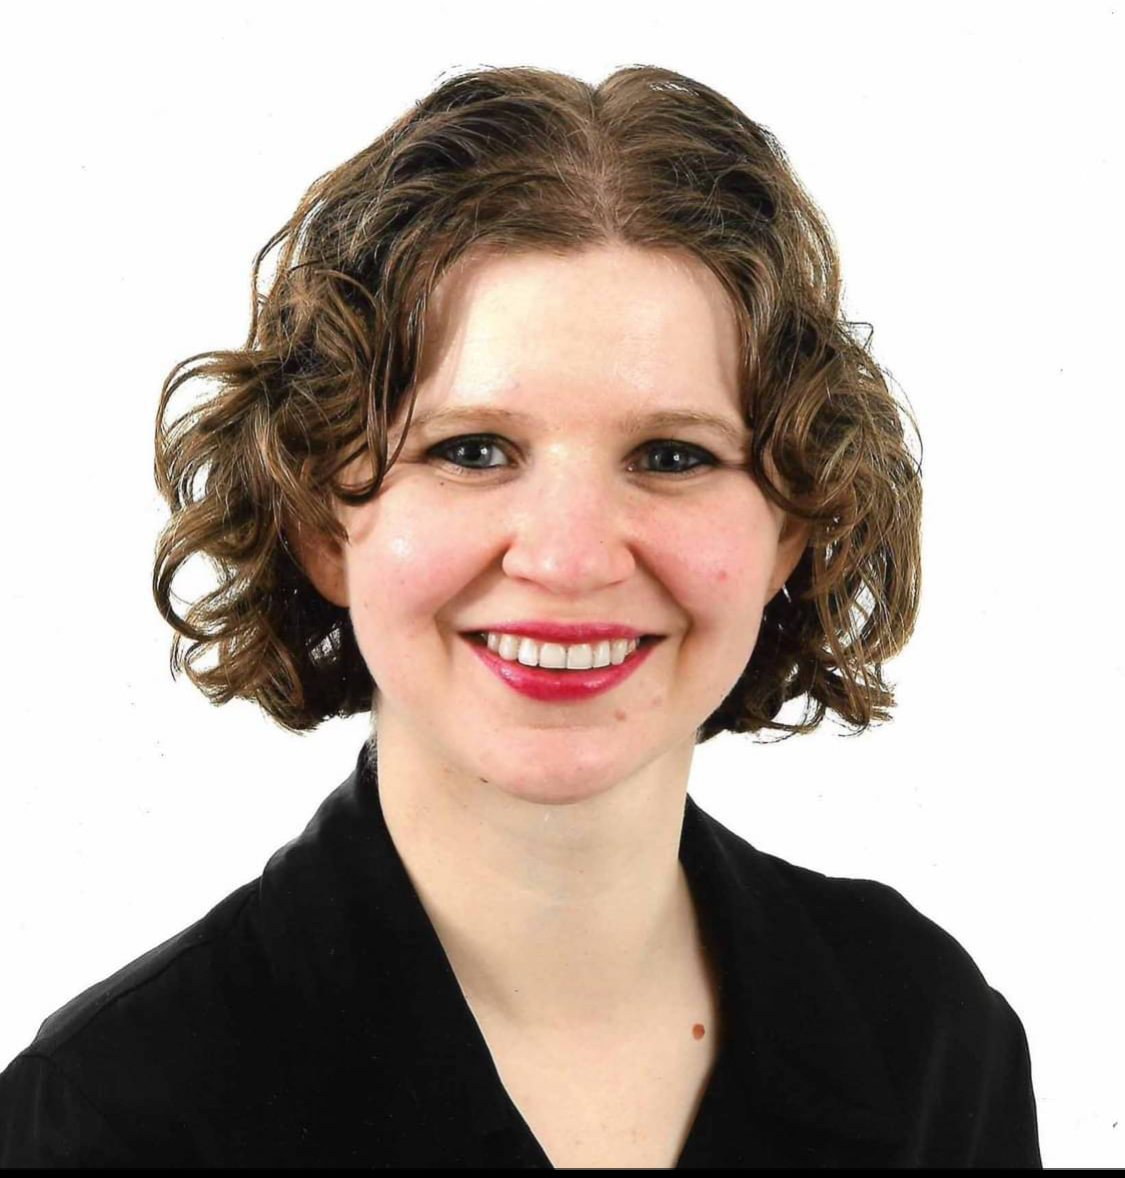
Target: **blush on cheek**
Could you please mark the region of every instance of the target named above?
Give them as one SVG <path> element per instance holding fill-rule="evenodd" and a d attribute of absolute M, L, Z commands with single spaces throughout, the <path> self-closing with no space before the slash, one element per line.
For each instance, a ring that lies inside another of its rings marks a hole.
<path fill-rule="evenodd" d="M 353 624 L 376 648 L 379 661 L 411 659 L 425 660 L 444 640 L 443 618 L 458 617 L 466 611 L 459 604 L 489 566 L 488 553 L 467 541 L 464 529 L 442 528 L 443 517 L 424 514 L 408 526 L 396 519 L 394 528 L 373 529 L 357 570 L 357 583 L 362 585 L 362 610 L 353 612 Z"/>

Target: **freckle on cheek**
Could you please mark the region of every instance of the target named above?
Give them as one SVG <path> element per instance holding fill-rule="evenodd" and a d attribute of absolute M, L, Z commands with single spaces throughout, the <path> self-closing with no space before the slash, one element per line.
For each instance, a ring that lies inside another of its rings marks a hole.
<path fill-rule="evenodd" d="M 620 722 L 626 720 L 627 716 L 626 712 L 618 708 L 615 712 L 615 719 Z"/>

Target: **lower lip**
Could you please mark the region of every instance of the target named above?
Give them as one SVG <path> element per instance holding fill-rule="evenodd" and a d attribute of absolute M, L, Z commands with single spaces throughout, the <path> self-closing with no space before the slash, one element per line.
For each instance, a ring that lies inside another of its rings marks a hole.
<path fill-rule="evenodd" d="M 582 671 L 578 670 L 552 671 L 502 659 L 489 648 L 461 635 L 486 666 L 511 688 L 530 698 L 550 702 L 581 701 L 609 690 L 624 681 L 644 662 L 659 640 L 641 645 L 620 664 Z"/>

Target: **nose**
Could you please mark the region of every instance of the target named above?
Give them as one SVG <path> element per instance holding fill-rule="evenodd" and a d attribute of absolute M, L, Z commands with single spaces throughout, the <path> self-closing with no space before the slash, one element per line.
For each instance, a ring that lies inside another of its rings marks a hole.
<path fill-rule="evenodd" d="M 565 471 L 561 463 L 559 469 L 536 479 L 527 479 L 521 494 L 509 504 L 508 544 L 503 559 L 503 571 L 510 577 L 536 582 L 556 594 L 588 597 L 600 589 L 627 580 L 636 567 L 635 549 L 637 512 L 629 502 L 632 493 L 626 485 L 599 478 L 573 464 Z"/>

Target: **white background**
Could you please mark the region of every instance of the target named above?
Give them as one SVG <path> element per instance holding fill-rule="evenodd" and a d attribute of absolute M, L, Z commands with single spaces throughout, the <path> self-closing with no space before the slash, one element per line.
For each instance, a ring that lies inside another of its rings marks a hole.
<path fill-rule="evenodd" d="M 1029 1036 L 1045 1166 L 1125 1164 L 1121 726 L 1125 664 L 1121 626 L 1122 314 L 1121 11 L 1110 3 L 740 3 L 733 5 L 372 3 L 14 4 L 4 5 L 3 465 L 4 783 L 0 803 L 0 1068 L 32 1040 L 42 1019 L 79 992 L 186 926 L 259 871 L 353 767 L 367 717 L 329 723 L 298 739 L 245 703 L 216 708 L 167 668 L 171 634 L 151 601 L 152 545 L 166 514 L 152 483 L 154 413 L 161 382 L 175 361 L 202 350 L 241 346 L 248 328 L 250 263 L 313 179 L 354 153 L 450 73 L 475 65 L 536 64 L 598 81 L 620 65 L 654 63 L 700 78 L 775 132 L 839 239 L 847 316 L 875 324 L 874 351 L 915 407 L 924 441 L 924 573 L 921 617 L 909 650 L 887 668 L 900 698 L 894 722 L 852 740 L 836 725 L 770 747 L 726 734 L 697 751 L 690 792 L 702 807 L 760 849 L 826 873 L 886 881 L 956 938 L 1020 1015 Z"/>

